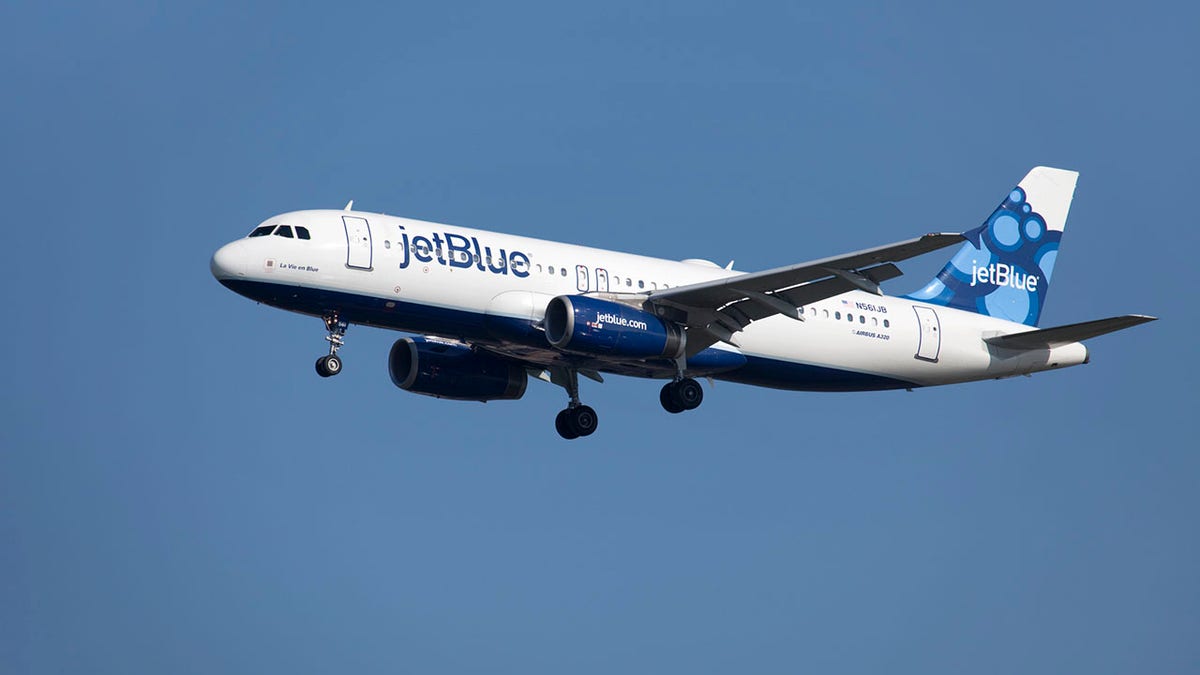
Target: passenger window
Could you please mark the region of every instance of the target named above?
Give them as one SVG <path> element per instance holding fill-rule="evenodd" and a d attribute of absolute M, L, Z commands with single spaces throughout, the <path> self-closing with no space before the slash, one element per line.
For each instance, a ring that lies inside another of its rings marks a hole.
<path fill-rule="evenodd" d="M 632 280 L 631 278 L 627 278 L 626 281 L 626 285 L 627 287 L 631 287 L 632 285 Z"/>
<path fill-rule="evenodd" d="M 859 319 L 860 324 L 865 324 L 866 320 L 865 316 L 860 314 Z"/>
<path fill-rule="evenodd" d="M 293 235 L 291 227 L 286 225 L 282 225 L 274 232 L 275 236 L 279 236 L 289 238 L 293 238 Z"/>
<path fill-rule="evenodd" d="M 643 280 L 639 280 L 638 283 L 639 290 L 640 289 L 644 289 L 645 285 Z"/>
<path fill-rule="evenodd" d="M 888 319 L 884 319 L 883 324 L 885 328 L 888 327 L 890 327 L 890 322 Z"/>
<path fill-rule="evenodd" d="M 252 231 L 247 237 L 257 237 L 266 236 L 270 234 L 275 229 L 275 225 L 270 225 L 266 226 L 261 226 Z"/>
<path fill-rule="evenodd" d="M 874 326 L 878 326 L 878 320 L 876 317 L 872 317 L 872 325 Z"/>
<path fill-rule="evenodd" d="M 847 319 L 849 322 L 853 322 L 854 319 L 852 315 L 848 313 L 847 315 Z"/>
<path fill-rule="evenodd" d="M 827 309 L 826 309 L 822 311 L 824 312 L 824 318 L 829 318 L 829 313 Z"/>
<path fill-rule="evenodd" d="M 390 240 L 385 240 L 384 243 L 384 248 L 386 249 L 390 249 L 391 245 Z M 299 230 L 302 229 L 298 227 L 297 230 L 297 234 L 299 234 Z M 308 238 L 306 237 L 298 237 L 302 239 Z"/>
<path fill-rule="evenodd" d="M 547 267 L 548 272 L 551 276 L 555 274 L 555 269 L 552 265 Z"/>
<path fill-rule="evenodd" d="M 565 268 L 565 267 L 560 269 L 561 274 L 559 275 L 564 277 L 567 275 L 567 271 Z"/>
<path fill-rule="evenodd" d="M 538 273 L 540 273 L 543 271 L 543 267 L 540 263 L 536 265 Z"/>
<path fill-rule="evenodd" d="M 840 320 L 841 319 L 841 315 L 840 311 L 836 311 L 838 312 L 835 312 L 835 318 L 836 320 Z"/>
<path fill-rule="evenodd" d="M 310 240 L 310 235 L 309 230 L 305 227 L 301 226 L 297 226 L 295 227 L 297 238 L 304 240 Z"/>

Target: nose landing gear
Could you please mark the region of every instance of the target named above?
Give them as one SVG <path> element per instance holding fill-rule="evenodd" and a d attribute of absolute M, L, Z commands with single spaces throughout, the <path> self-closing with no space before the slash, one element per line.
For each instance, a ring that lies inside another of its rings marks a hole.
<path fill-rule="evenodd" d="M 315 365 L 317 373 L 322 377 L 330 377 L 336 375 L 341 372 L 342 366 L 341 359 L 335 355 L 322 356 L 317 360 Z"/>
<path fill-rule="evenodd" d="M 323 318 L 328 333 L 326 340 L 330 343 L 329 354 L 318 359 L 315 365 L 317 373 L 322 377 L 331 377 L 341 372 L 343 363 L 337 355 L 337 351 L 344 345 L 344 336 L 349 324 L 342 320 L 334 313 Z"/>

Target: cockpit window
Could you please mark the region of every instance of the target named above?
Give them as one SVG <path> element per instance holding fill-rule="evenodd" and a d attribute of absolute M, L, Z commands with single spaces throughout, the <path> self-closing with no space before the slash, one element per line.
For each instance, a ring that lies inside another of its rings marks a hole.
<path fill-rule="evenodd" d="M 301 226 L 296 226 L 295 229 L 297 238 L 304 240 L 310 240 L 310 235 L 309 230 L 305 227 Z"/>
<path fill-rule="evenodd" d="M 247 237 L 258 237 L 270 235 L 273 230 L 275 229 L 276 225 L 266 225 L 255 228 Z"/>
<path fill-rule="evenodd" d="M 279 236 L 289 238 L 293 238 L 293 235 L 291 226 L 286 225 L 282 225 L 274 232 L 275 236 Z"/>

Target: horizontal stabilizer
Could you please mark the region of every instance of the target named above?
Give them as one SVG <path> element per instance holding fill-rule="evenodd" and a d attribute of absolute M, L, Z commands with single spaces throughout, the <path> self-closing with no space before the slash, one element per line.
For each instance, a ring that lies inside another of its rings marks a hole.
<path fill-rule="evenodd" d="M 1002 348 L 1024 350 L 1047 349 L 1080 341 L 1155 320 L 1156 317 L 1141 315 L 1126 315 L 1044 329 L 993 337 L 983 339 L 989 344 Z"/>

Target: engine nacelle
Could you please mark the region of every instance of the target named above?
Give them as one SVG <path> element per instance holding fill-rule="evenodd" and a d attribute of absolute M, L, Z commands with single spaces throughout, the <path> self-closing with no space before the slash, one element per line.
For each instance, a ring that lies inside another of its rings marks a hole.
<path fill-rule="evenodd" d="M 527 389 L 528 377 L 525 368 L 519 364 L 488 354 L 477 352 L 466 345 L 433 341 L 418 337 L 397 339 L 390 350 L 388 362 L 389 376 L 395 385 L 407 391 L 439 398 L 485 402 L 491 400 L 512 400 L 521 398 Z"/>
<path fill-rule="evenodd" d="M 549 302 L 544 319 L 545 334 L 550 343 L 558 349 L 586 354 L 633 358 L 676 358 L 683 353 L 686 340 L 685 332 L 674 323 L 665 322 L 652 314 L 626 305 L 584 296 L 557 296 Z"/>

